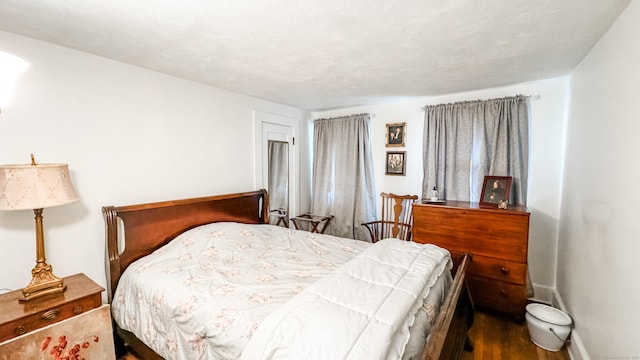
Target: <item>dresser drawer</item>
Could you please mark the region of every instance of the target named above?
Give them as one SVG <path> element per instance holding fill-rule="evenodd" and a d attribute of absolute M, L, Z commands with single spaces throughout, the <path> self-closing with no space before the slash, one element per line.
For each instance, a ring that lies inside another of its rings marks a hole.
<path fill-rule="evenodd" d="M 42 310 L 14 320 L 10 322 L 0 325 L 0 342 L 23 334 L 63 320 L 95 308 L 96 304 L 100 304 L 101 300 L 100 293 L 95 295 L 77 300 L 73 302 L 66 303 L 56 307 Z"/>
<path fill-rule="evenodd" d="M 486 257 L 474 254 L 472 260 L 468 267 L 467 274 L 479 277 L 484 277 L 497 280 L 519 285 L 526 285 L 527 264 L 523 263 L 514 262 L 501 259 Z M 455 262 L 462 257 L 462 253 L 451 251 L 451 255 Z"/>
<path fill-rule="evenodd" d="M 507 313 L 513 314 L 519 317 L 524 316 L 526 301 L 526 294 L 527 290 L 525 285 L 520 285 L 512 284 L 487 278 L 478 277 L 470 275 L 467 280 L 468 287 L 474 304 L 478 307 L 492 309 Z"/>

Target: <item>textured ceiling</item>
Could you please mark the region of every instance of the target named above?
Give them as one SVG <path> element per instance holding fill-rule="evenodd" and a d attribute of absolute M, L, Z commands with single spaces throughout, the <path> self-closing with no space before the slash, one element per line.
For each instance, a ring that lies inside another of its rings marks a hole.
<path fill-rule="evenodd" d="M 236 92 L 308 110 L 320 110 L 384 102 L 408 97 L 436 95 L 498 86 L 565 75 L 573 69 L 621 13 L 630 0 L 403 0 L 180 0 L 0 0 L 0 29 Z"/>

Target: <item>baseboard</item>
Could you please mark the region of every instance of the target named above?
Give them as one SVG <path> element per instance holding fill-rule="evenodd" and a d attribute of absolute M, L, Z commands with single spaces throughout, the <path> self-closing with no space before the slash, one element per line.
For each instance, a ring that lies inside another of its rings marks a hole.
<path fill-rule="evenodd" d="M 573 328 L 570 335 L 570 341 L 567 346 L 567 350 L 571 360 L 591 360 L 582 341 L 577 330 Z M 569 313 L 561 297 L 555 289 L 553 291 L 551 304 L 561 310 Z"/>
<path fill-rule="evenodd" d="M 587 353 L 586 349 L 577 331 L 574 329 L 571 334 L 571 343 L 567 347 L 568 352 L 571 360 L 591 360 Z"/>
<path fill-rule="evenodd" d="M 555 288 L 553 288 L 536 284 L 533 284 L 533 296 L 529 298 L 530 301 L 535 302 L 542 303 L 555 306 L 553 302 L 554 300 Z"/>

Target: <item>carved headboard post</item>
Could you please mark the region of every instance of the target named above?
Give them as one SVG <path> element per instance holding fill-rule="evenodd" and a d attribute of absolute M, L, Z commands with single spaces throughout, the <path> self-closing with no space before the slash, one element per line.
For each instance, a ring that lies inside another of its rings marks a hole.
<path fill-rule="evenodd" d="M 109 268 L 106 272 L 106 277 L 109 284 L 107 291 L 108 301 L 110 303 L 113 296 L 112 289 L 115 289 L 120 277 L 120 257 L 118 249 L 118 237 L 117 214 L 116 208 L 113 206 L 102 207 L 103 216 L 105 221 L 106 248 L 109 264 Z"/>

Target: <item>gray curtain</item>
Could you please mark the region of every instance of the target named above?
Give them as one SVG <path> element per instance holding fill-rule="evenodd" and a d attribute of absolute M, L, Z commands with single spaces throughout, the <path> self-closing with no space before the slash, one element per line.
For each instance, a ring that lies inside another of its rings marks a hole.
<path fill-rule="evenodd" d="M 312 213 L 322 215 L 330 214 L 335 216 L 325 233 L 343 237 L 365 240 L 369 238 L 365 228 L 360 224 L 375 219 L 375 189 L 373 179 L 373 165 L 369 129 L 370 116 L 366 114 L 348 116 L 328 119 L 319 119 L 314 122 L 314 144 Z"/>
<path fill-rule="evenodd" d="M 478 202 L 479 200 L 485 175 L 512 176 L 513 180 L 510 196 L 510 204 L 526 205 L 529 136 L 528 131 L 528 99 L 524 95 L 504 98 L 427 106 L 425 110 L 424 145 L 423 151 L 424 171 L 422 195 L 426 199 L 430 191 L 435 185 L 444 199 Z"/>
<path fill-rule="evenodd" d="M 430 106 L 425 109 L 424 149 L 423 154 L 424 164 L 423 169 L 424 173 L 423 180 L 422 199 L 428 199 L 430 190 L 436 187 L 440 198 L 445 199 L 468 201 L 470 197 L 470 178 L 469 173 L 471 165 L 471 157 L 473 133 L 473 123 L 468 120 L 470 116 L 470 109 L 460 104 L 448 104 L 444 105 Z"/>

